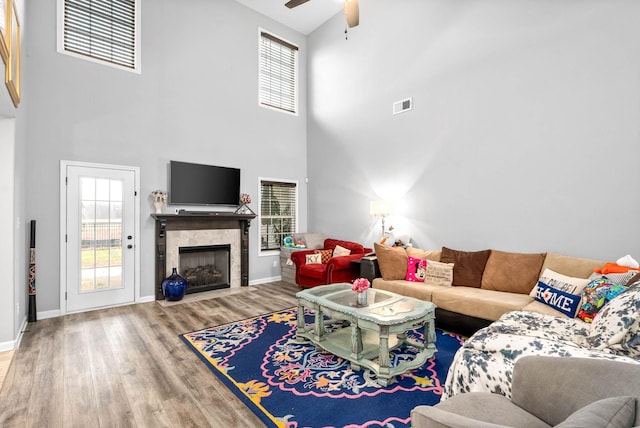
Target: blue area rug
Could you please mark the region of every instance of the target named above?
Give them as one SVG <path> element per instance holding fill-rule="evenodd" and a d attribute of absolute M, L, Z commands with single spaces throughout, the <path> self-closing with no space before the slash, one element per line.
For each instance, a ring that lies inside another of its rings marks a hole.
<path fill-rule="evenodd" d="M 292 428 L 307 427 L 382 427 L 389 428 L 410 427 L 410 411 L 417 405 L 433 405 L 439 403 L 447 371 L 455 353 L 462 343 L 460 336 L 436 330 L 437 353 L 420 368 L 397 377 L 395 382 L 386 387 L 378 386 L 374 374 L 367 370 L 352 371 L 348 362 L 327 352 L 318 350 L 310 342 L 297 342 L 295 337 L 297 308 L 281 311 L 181 335 L 182 339 L 199 357 L 267 426 Z M 392 365 L 412 356 L 418 349 L 409 347 L 393 351 L 391 355 Z M 423 340 L 422 330 L 413 330 L 408 335 Z M 307 316 L 306 323 L 313 323 L 313 316 Z M 328 325 L 329 329 L 339 327 Z"/>

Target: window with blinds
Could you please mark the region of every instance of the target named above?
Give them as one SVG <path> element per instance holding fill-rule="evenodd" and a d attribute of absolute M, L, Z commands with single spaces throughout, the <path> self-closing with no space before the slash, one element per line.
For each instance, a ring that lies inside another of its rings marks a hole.
<path fill-rule="evenodd" d="M 266 32 L 260 30 L 259 87 L 259 105 L 297 114 L 297 61 L 298 47 Z"/>
<path fill-rule="evenodd" d="M 137 40 L 139 5 L 140 0 L 59 0 L 61 11 L 61 37 L 58 50 L 88 59 L 133 70 L 138 70 L 137 57 Z"/>
<path fill-rule="evenodd" d="M 261 251 L 278 250 L 283 246 L 285 237 L 290 236 L 296 232 L 297 204 L 297 184 L 294 182 L 288 182 L 260 179 L 260 229 Z"/>

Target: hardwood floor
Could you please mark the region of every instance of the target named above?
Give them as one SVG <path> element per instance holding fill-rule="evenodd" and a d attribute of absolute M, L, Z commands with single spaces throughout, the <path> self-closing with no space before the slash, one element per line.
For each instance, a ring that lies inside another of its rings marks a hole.
<path fill-rule="evenodd" d="M 107 309 L 43 320 L 30 324 L 14 357 L 0 393 L 0 427 L 259 427 L 265 425 L 237 399 L 179 338 L 178 334 L 295 306 L 297 287 L 282 281 L 243 288 L 242 292 L 205 300 L 166 305 L 154 302 Z"/>

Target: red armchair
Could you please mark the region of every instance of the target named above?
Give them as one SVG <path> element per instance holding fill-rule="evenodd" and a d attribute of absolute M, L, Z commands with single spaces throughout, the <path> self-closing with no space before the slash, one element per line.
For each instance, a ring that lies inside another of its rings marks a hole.
<path fill-rule="evenodd" d="M 342 282 L 350 282 L 357 278 L 360 272 L 358 265 L 350 262 L 359 259 L 372 251 L 358 243 L 333 239 L 325 239 L 323 249 L 333 251 L 337 245 L 352 251 L 348 256 L 332 256 L 327 263 L 317 264 L 306 264 L 306 256 L 322 250 L 308 250 L 296 251 L 291 254 L 291 259 L 295 266 L 295 280 L 300 289 L 311 288 L 316 286 Z"/>

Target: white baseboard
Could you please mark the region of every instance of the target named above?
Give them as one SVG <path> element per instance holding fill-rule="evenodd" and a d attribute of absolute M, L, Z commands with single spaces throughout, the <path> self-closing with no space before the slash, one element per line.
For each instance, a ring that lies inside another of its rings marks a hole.
<path fill-rule="evenodd" d="M 143 296 L 135 303 L 144 303 L 151 302 L 155 301 L 155 295 L 150 295 L 148 296 Z"/>
<path fill-rule="evenodd" d="M 249 284 L 250 286 L 255 285 L 266 283 L 274 282 L 279 281 L 281 280 L 281 276 L 275 276 L 277 277 L 264 278 L 256 280 L 249 281 Z"/>
<path fill-rule="evenodd" d="M 16 339 L 12 341 L 2 342 L 0 344 L 0 352 L 8 351 L 16 349 L 19 347 L 22 337 L 27 325 L 27 319 L 26 317 L 22 320 L 18 335 Z"/>
<path fill-rule="evenodd" d="M 54 310 L 39 312 L 37 312 L 37 318 L 38 320 L 42 320 L 50 318 L 55 318 L 60 316 L 61 314 L 60 310 L 58 309 L 59 310 Z"/>

